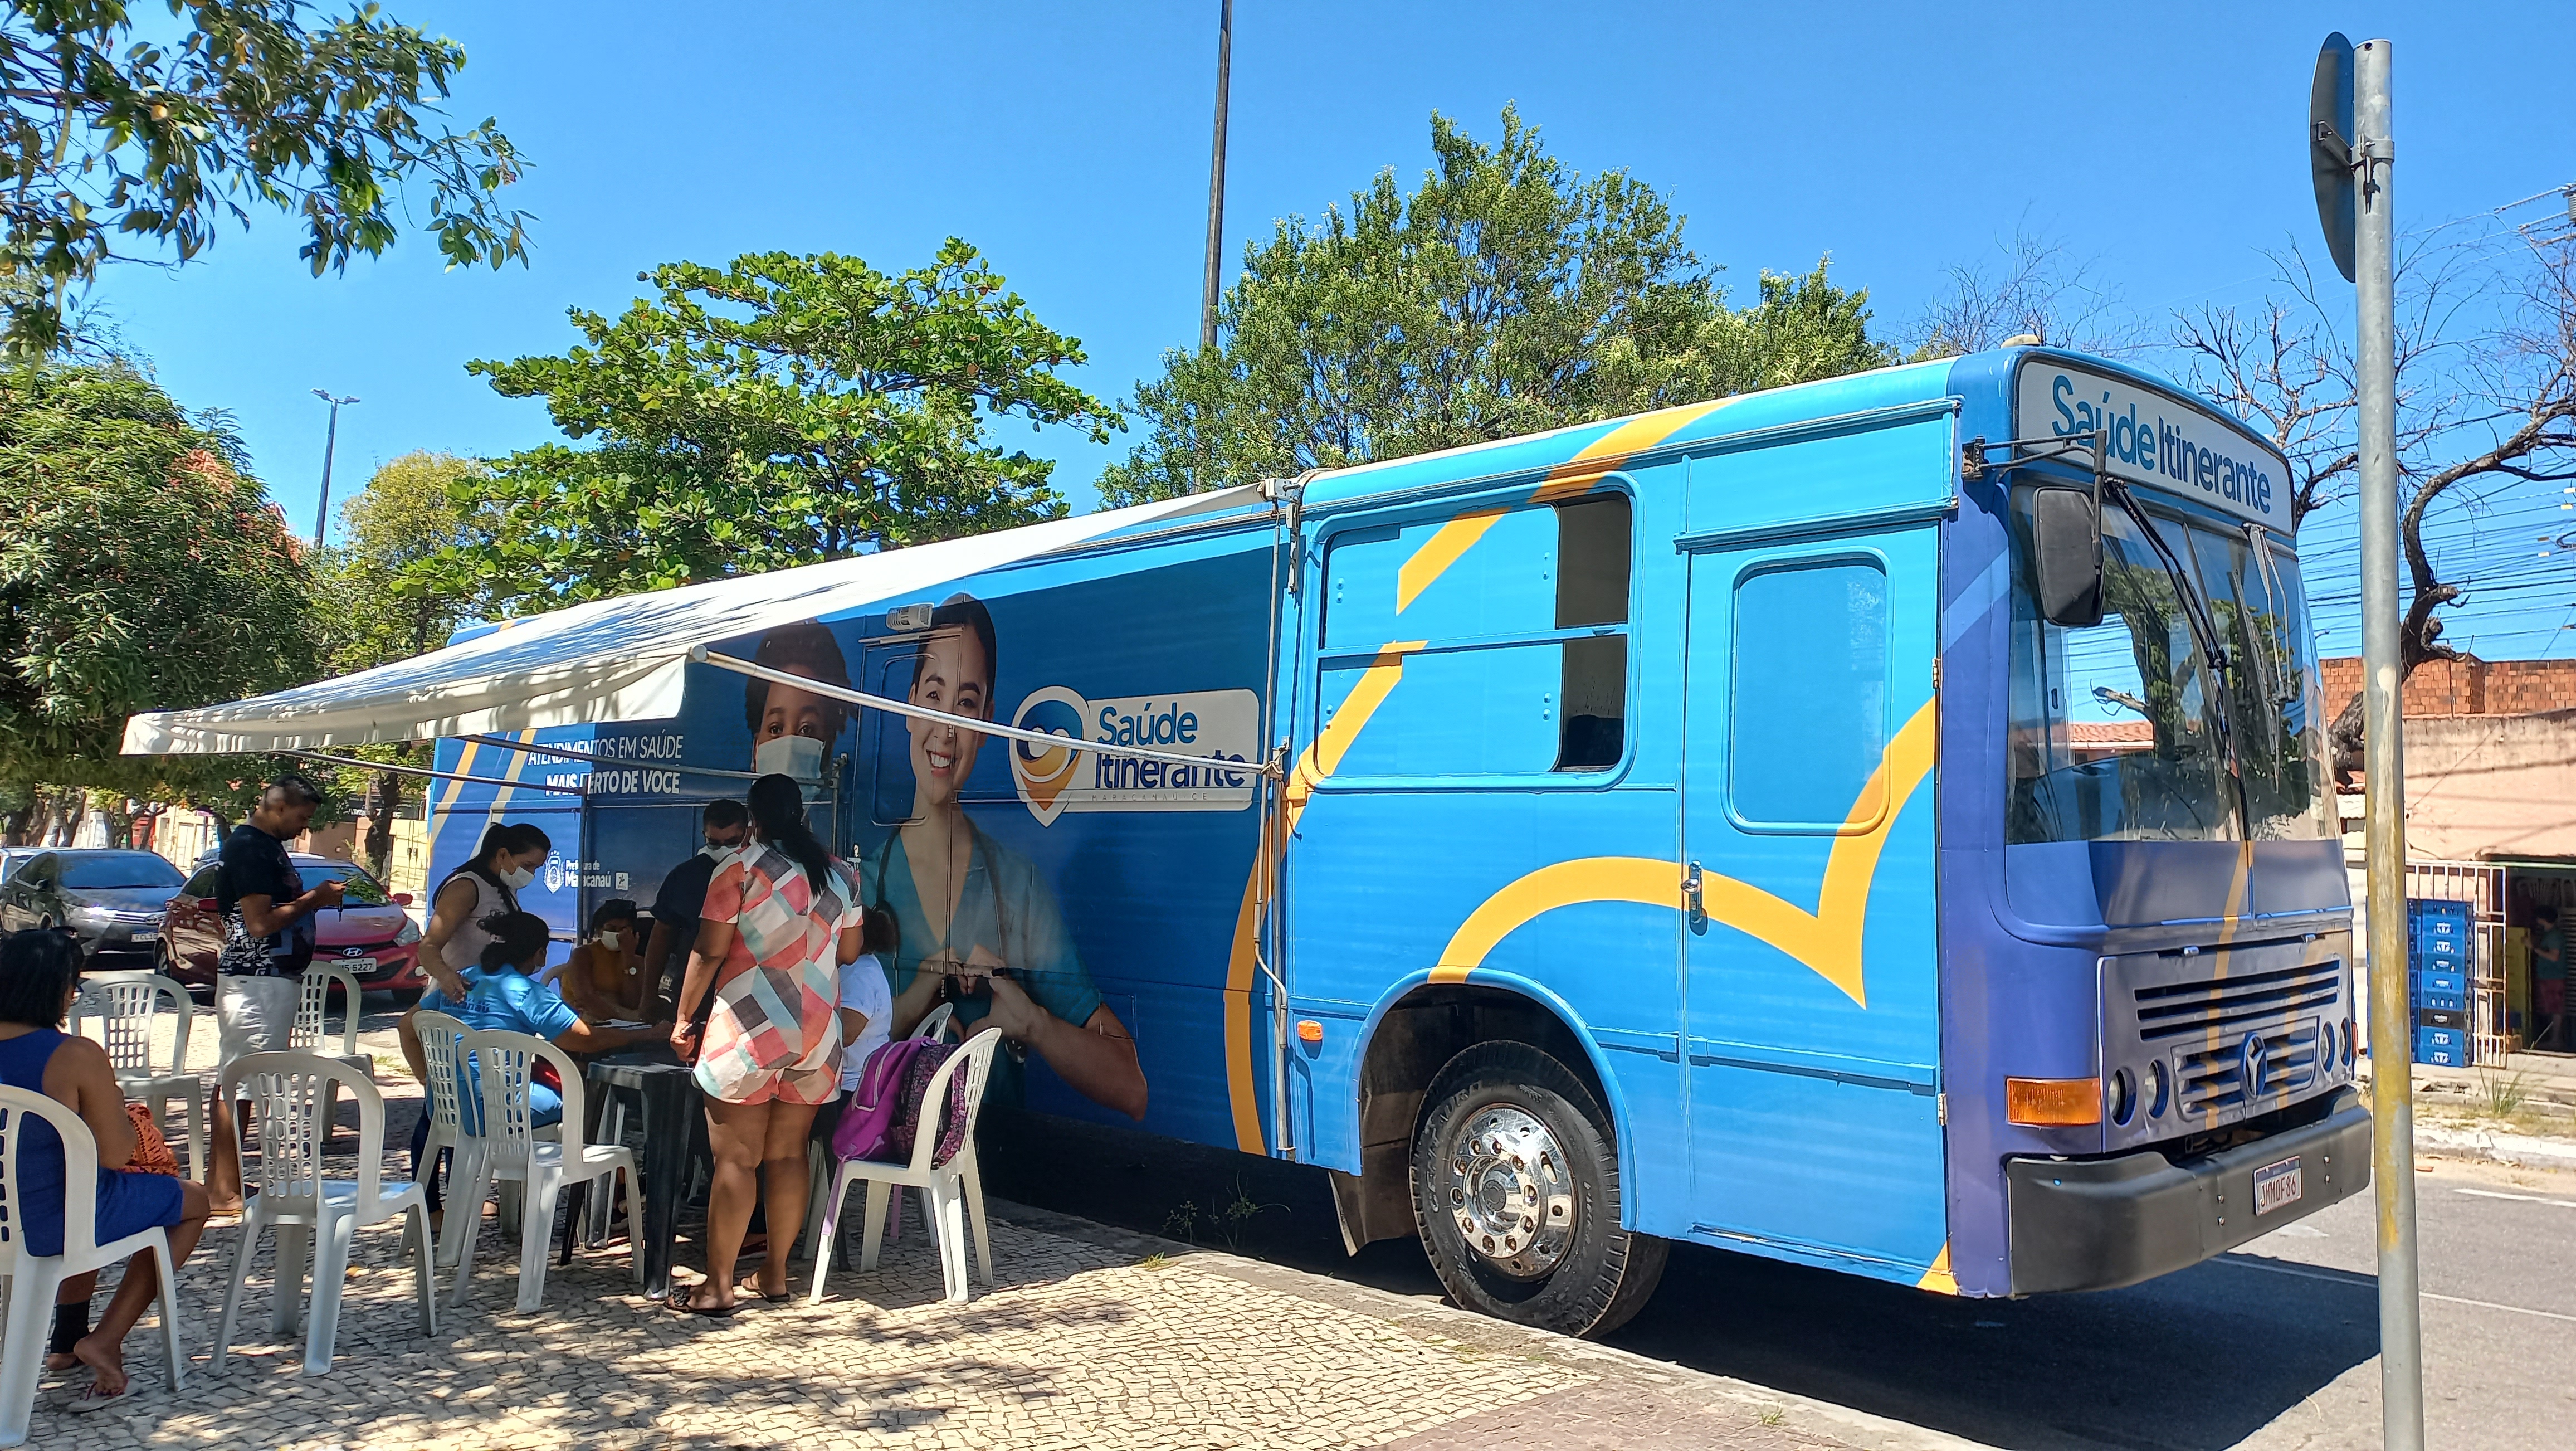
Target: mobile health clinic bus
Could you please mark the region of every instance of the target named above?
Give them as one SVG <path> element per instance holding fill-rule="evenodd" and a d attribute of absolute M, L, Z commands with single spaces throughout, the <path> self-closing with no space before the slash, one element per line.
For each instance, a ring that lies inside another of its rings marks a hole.
<path fill-rule="evenodd" d="M 461 860 L 490 819 L 548 822 L 559 853 L 530 894 L 567 930 L 606 896 L 642 899 L 698 845 L 702 805 L 774 770 L 805 780 L 815 820 L 899 927 L 897 1029 L 947 982 L 966 1020 L 997 1014 L 1019 1047 L 992 1090 L 1029 1107 L 1327 1168 L 1348 1244 L 1416 1233 L 1459 1302 L 1528 1324 L 1600 1333 L 1643 1303 L 1673 1242 L 1701 1243 L 1976 1297 L 2121 1286 L 2202 1260 L 2365 1187 L 2371 1124 L 2356 1095 L 2351 915 L 2325 771 L 2319 686 L 2281 456 L 2222 412 L 2153 376 L 2088 356 L 2012 349 L 1822 381 L 1446 452 L 557 611 L 380 670 L 227 706 L 135 718 L 126 749 L 304 751 L 435 736 L 435 871 Z"/>

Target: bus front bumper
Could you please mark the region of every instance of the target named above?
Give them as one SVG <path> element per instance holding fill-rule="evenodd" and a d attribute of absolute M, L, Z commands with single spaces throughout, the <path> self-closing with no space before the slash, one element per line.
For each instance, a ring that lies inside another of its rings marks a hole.
<path fill-rule="evenodd" d="M 2356 1092 L 2346 1088 L 2320 1120 L 2205 1156 L 2174 1161 L 2155 1149 L 2085 1161 L 2026 1158 L 2007 1160 L 2011 1286 L 2015 1295 L 2124 1287 L 2197 1263 L 2365 1189 L 2371 1180 L 2372 1120 Z M 2303 1183 L 2300 1200 L 2259 1216 L 2255 1212 L 2254 1175 L 2296 1157 Z"/>

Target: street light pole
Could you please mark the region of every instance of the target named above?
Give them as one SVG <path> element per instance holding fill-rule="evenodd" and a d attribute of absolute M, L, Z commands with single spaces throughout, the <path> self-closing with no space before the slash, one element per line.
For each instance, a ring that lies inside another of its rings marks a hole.
<path fill-rule="evenodd" d="M 1213 350 L 1217 337 L 1229 102 L 1231 27 L 1231 0 L 1221 0 L 1219 41 L 1212 148 L 1212 167 L 1205 254 L 1201 335 L 1202 351 Z"/>
<path fill-rule="evenodd" d="M 336 416 L 342 404 L 356 404 L 362 400 L 354 396 L 335 396 L 323 389 L 316 388 L 309 391 L 331 405 L 329 424 L 326 434 L 326 453 L 322 473 L 313 544 L 318 548 L 324 543 L 334 455 L 336 448 Z"/>
<path fill-rule="evenodd" d="M 2364 676 L 2365 826 L 2377 1229 L 2384 1446 L 2390 1451 L 2421 1451 L 2425 1441 L 2411 1101 L 2413 1042 L 2403 876 L 2405 856 L 2397 517 L 2398 468 L 2394 440 L 2393 242 L 2390 42 L 2378 38 L 2353 47 L 2354 280 L 2357 288 L 2359 508 Z"/>

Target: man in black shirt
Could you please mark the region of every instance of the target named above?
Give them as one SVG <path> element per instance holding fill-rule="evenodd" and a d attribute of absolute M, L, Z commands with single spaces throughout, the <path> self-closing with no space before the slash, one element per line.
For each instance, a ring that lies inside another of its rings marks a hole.
<path fill-rule="evenodd" d="M 306 830 L 322 797 L 318 787 L 301 776 L 287 775 L 270 782 L 253 814 L 227 837 L 220 850 L 217 897 L 227 939 L 218 961 L 219 1068 L 249 1053 L 288 1050 L 300 993 L 300 976 L 313 956 L 317 912 L 341 905 L 342 883 L 329 879 L 307 891 L 285 844 Z M 217 1091 L 210 1105 L 214 1142 L 207 1186 L 215 1215 L 239 1214 L 243 1204 L 239 1143 L 233 1125 L 233 1106 Z"/>
<path fill-rule="evenodd" d="M 703 820 L 704 845 L 702 850 L 667 874 L 651 906 L 653 926 L 645 946 L 641 969 L 665 1016 L 676 1001 L 679 976 L 685 973 L 717 857 L 742 845 L 747 835 L 748 811 L 741 801 L 722 799 L 708 803 Z"/>

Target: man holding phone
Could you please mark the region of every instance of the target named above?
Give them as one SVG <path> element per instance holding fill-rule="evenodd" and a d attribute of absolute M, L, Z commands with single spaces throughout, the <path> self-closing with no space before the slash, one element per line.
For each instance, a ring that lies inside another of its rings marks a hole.
<path fill-rule="evenodd" d="M 226 936 L 218 961 L 219 1068 L 251 1053 L 288 1050 L 300 995 L 300 978 L 313 956 L 318 912 L 341 906 L 342 883 L 330 879 L 306 890 L 285 844 L 305 832 L 321 800 L 321 790 L 305 777 L 290 774 L 271 780 L 251 816 L 233 831 L 220 848 L 217 896 Z M 243 1207 L 239 1138 L 235 1132 L 233 1107 L 217 1090 L 209 1106 L 214 1141 L 207 1186 L 213 1215 L 237 1215 Z"/>

